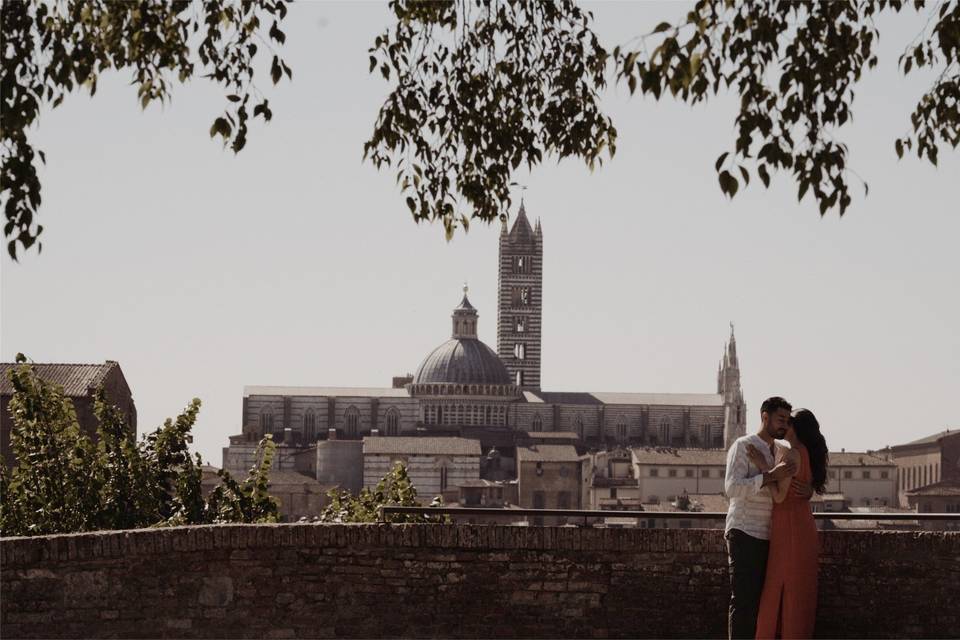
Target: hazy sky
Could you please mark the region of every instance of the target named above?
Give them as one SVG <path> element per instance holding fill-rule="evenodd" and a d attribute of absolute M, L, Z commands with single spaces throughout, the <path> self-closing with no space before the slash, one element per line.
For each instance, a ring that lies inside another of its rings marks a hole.
<path fill-rule="evenodd" d="M 286 57 L 295 79 L 272 88 L 262 79 L 275 116 L 270 125 L 254 124 L 246 150 L 236 157 L 208 138 L 208 128 L 223 106 L 222 92 L 200 80 L 176 89 L 172 105 L 140 111 L 128 74 L 103 77 L 95 99 L 78 93 L 44 116 L 33 138 L 48 157 L 43 179 L 44 251 L 27 253 L 19 264 L 2 259 L 2 358 L 9 362 L 19 350 L 38 362 L 119 362 L 134 393 L 142 433 L 180 411 L 194 395 L 204 400 L 195 435 L 195 448 L 218 467 L 228 435 L 240 432 L 243 385 L 389 386 L 391 376 L 414 371 L 426 353 L 450 336 L 449 316 L 465 279 L 478 312 L 480 338 L 495 346 L 497 226 L 476 225 L 447 244 L 440 225 L 414 225 L 391 175 L 361 162 L 362 148 L 388 86 L 379 75 L 367 75 L 367 47 L 390 21 L 384 4 L 295 3 L 286 22 Z M 527 214 L 542 219 L 545 240 L 543 383 L 544 390 L 712 392 L 729 321 L 735 322 L 751 430 L 763 398 L 777 393 L 817 413 L 831 448 L 874 449 L 960 425 L 960 258 L 960 157 L 944 148 L 938 169 L 913 158 L 897 162 L 892 140 L 908 130 L 910 112 L 930 77 L 901 78 L 895 60 L 923 23 L 916 18 L 881 18 L 880 66 L 858 86 L 853 119 L 839 134 L 850 145 L 852 166 L 872 186 L 865 200 L 859 187 L 845 218 L 820 217 L 810 196 L 800 205 L 789 177 L 776 175 L 768 192 L 752 186 L 729 202 L 718 189 L 713 163 L 734 142 L 735 99 L 725 98 L 697 108 L 627 96 L 626 90 L 610 89 L 605 103 L 621 134 L 616 158 L 593 175 L 579 162 L 549 163 L 525 177 Z M 594 4 L 596 27 L 610 47 L 685 13 L 682 4 Z"/>

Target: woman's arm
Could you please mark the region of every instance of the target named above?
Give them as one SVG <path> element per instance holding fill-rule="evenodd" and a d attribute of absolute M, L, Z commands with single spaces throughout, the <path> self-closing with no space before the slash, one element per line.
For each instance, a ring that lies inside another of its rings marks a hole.
<path fill-rule="evenodd" d="M 793 479 L 793 473 L 778 480 L 776 484 L 772 489 L 772 497 L 776 503 L 782 503 L 785 499 L 790 489 L 791 483 Z M 787 460 L 795 463 L 795 468 L 800 467 L 797 458 L 797 453 L 788 447 L 777 446 L 776 453 L 776 463 Z"/>

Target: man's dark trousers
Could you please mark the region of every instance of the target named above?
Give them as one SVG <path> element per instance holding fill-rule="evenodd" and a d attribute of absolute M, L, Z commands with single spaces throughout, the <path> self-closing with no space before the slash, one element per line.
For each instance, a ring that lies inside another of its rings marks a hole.
<path fill-rule="evenodd" d="M 753 537 L 738 529 L 731 529 L 726 535 L 728 550 L 731 593 L 728 616 L 728 639 L 753 639 L 755 635 L 759 604 L 765 577 L 769 545 L 768 541 Z"/>

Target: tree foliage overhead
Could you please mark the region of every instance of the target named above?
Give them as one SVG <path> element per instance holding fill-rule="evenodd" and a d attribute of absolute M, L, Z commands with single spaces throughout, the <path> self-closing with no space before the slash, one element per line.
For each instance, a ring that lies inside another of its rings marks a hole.
<path fill-rule="evenodd" d="M 169 420 L 137 443 L 118 409 L 107 402 L 102 389 L 97 390 L 95 401 L 98 439 L 96 445 L 79 427 L 71 399 L 64 396 L 62 389 L 37 377 L 21 354 L 16 360 L 23 365 L 10 371 L 14 392 L 8 407 L 14 422 L 10 440 L 18 463 L 9 473 L 0 460 L 0 533 L 4 535 L 39 535 L 107 529 L 126 529 L 162 525 L 231 522 L 272 522 L 278 520 L 278 504 L 267 492 L 268 474 L 275 446 L 269 438 L 262 440 L 257 452 L 257 464 L 243 483 L 237 482 L 224 469 L 218 472 L 221 481 L 206 499 L 201 491 L 202 459 L 190 456 L 188 445 L 201 402 L 195 398 L 175 420 Z"/>
<path fill-rule="evenodd" d="M 364 146 L 365 155 L 378 167 L 393 166 L 414 220 L 442 220 L 449 238 L 456 226 L 468 227 L 468 216 L 459 212 L 461 199 L 470 205 L 474 217 L 488 221 L 504 214 L 509 203 L 511 175 L 521 164 L 533 167 L 549 155 L 582 157 L 592 168 L 604 150 L 614 154 L 616 133 L 611 120 L 600 111 L 599 94 L 605 83 L 608 55 L 589 26 L 591 17 L 571 0 L 494 2 L 393 0 L 389 3 L 397 23 L 374 40 L 369 68 L 396 79 L 396 86 L 380 110 L 371 139 Z"/>
<path fill-rule="evenodd" d="M 226 90 L 226 109 L 213 120 L 210 137 L 218 135 L 237 153 L 246 144 L 250 116 L 271 120 L 270 104 L 254 83 L 255 62 L 264 51 L 271 57 L 271 80 L 275 85 L 284 74 L 291 78 L 292 72 L 270 43 L 284 44 L 286 37 L 279 25 L 287 13 L 286 0 L 223 0 L 144 2 L 105 0 L 13 0 L 0 4 L 2 24 L 2 78 L 0 84 L 2 171 L 0 175 L 0 198 L 5 216 L 4 234 L 9 255 L 16 260 L 18 247 L 27 250 L 36 243 L 44 227 L 33 221 L 41 203 L 41 184 L 37 173 L 38 161 L 45 162 L 45 155 L 31 144 L 28 134 L 44 107 L 57 108 L 67 95 L 82 88 L 94 95 L 100 75 L 109 70 L 130 70 L 142 109 L 154 101 L 167 101 L 174 82 L 184 83 L 195 77 L 208 78 Z"/>
<path fill-rule="evenodd" d="M 940 146 L 960 144 L 960 0 L 927 3 L 922 0 L 835 0 L 830 2 L 701 0 L 680 20 L 639 29 L 635 44 L 605 49 L 593 31 L 593 16 L 570 0 L 548 3 L 519 0 L 449 0 L 442 2 L 391 0 L 396 26 L 376 38 L 371 49 L 370 68 L 396 83 L 379 114 L 365 153 L 379 167 L 393 163 L 414 219 L 442 220 L 449 235 L 457 222 L 473 217 L 488 221 L 508 214 L 512 173 L 523 163 L 532 168 L 548 155 L 580 157 L 592 168 L 605 148 L 612 156 L 617 132 L 597 104 L 608 79 L 625 85 L 633 92 L 695 104 L 729 90 L 740 96 L 734 144 L 716 160 L 720 189 L 731 198 L 756 175 L 766 187 L 777 170 L 792 174 L 800 197 L 812 192 L 822 215 L 833 210 L 842 215 L 851 202 L 847 147 L 838 137 L 840 128 L 851 119 L 855 85 L 877 62 L 875 50 L 880 35 L 873 19 L 882 12 L 920 11 L 928 14 L 927 26 L 907 48 L 899 63 L 904 75 L 923 67 L 940 72 L 935 83 L 918 101 L 905 134 L 890 141 L 898 156 L 911 149 L 935 165 Z"/>

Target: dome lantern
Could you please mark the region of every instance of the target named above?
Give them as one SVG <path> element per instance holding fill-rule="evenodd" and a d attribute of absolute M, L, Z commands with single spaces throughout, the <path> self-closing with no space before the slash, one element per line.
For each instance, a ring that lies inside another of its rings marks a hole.
<path fill-rule="evenodd" d="M 467 338 L 468 339 L 477 339 L 477 319 L 478 315 L 476 309 L 472 306 L 467 297 L 468 287 L 464 282 L 463 290 L 464 294 L 461 303 L 453 310 L 452 321 L 453 325 L 452 338 L 457 339 Z"/>

